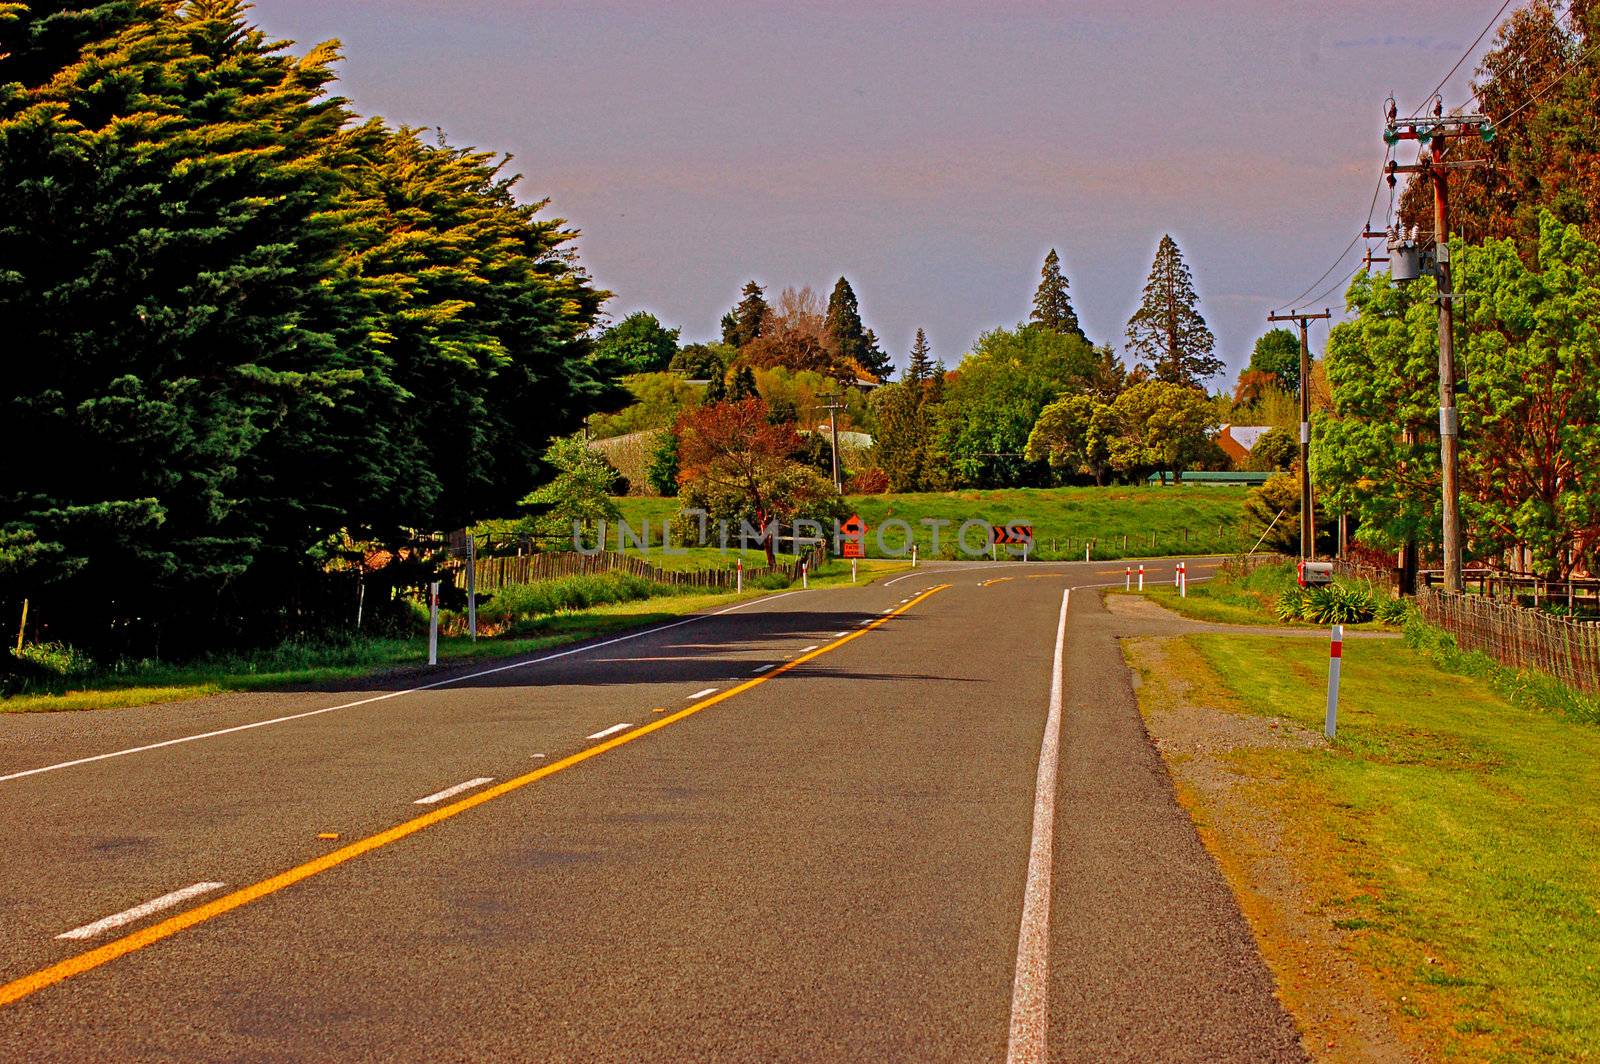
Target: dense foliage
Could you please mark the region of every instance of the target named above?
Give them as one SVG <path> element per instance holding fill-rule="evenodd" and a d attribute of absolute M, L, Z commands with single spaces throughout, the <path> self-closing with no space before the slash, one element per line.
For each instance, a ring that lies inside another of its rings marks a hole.
<path fill-rule="evenodd" d="M 322 563 L 348 537 L 400 541 L 408 528 L 459 527 L 471 514 L 505 509 L 537 482 L 539 453 L 552 433 L 570 430 L 608 396 L 609 384 L 590 362 L 584 337 L 603 298 L 573 260 L 570 229 L 516 199 L 500 159 L 355 117 L 328 93 L 337 47 L 325 43 L 296 58 L 249 26 L 241 1 L 0 4 L 0 326 L 12 355 L 0 429 L 10 460 L 0 491 L 0 599 L 28 597 L 53 634 L 121 652 L 267 638 L 316 616 L 328 586 Z"/>

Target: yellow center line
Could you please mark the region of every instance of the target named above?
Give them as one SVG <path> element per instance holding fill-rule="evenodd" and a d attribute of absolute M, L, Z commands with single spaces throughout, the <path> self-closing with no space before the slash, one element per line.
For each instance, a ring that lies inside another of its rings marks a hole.
<path fill-rule="evenodd" d="M 846 635 L 752 679 L 558 761 L 402 823 L 174 916 L 0 986 L 0 1007 L 13 1003 L 35 992 L 91 970 L 371 852 L 677 722 L 753 688 L 866 634 L 951 585 L 934 586 L 905 604 Z"/>

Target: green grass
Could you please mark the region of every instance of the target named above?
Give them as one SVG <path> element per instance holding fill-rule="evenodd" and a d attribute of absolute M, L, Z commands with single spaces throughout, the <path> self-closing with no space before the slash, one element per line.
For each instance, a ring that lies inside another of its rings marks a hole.
<path fill-rule="evenodd" d="M 150 662 L 76 681 L 71 689 L 59 692 L 22 694 L 0 700 L 0 712 L 21 712 L 113 708 L 192 699 L 227 692 L 330 684 L 393 669 L 426 666 L 426 636 L 405 639 L 354 638 L 338 642 L 295 642 L 251 654 L 220 655 L 188 664 Z M 552 615 L 517 625 L 517 635 L 493 638 L 440 637 L 440 662 L 515 656 L 621 630 L 645 626 L 761 594 L 751 590 L 742 596 L 731 593 L 682 594 L 611 604 Z"/>
<path fill-rule="evenodd" d="M 1147 588 L 1142 594 L 1176 613 L 1196 620 L 1226 624 L 1287 627 L 1323 628 L 1327 626 L 1295 619 L 1286 622 L 1279 619 L 1274 608 L 1280 593 L 1297 586 L 1293 564 L 1286 563 L 1281 565 L 1263 566 L 1241 578 L 1221 573 L 1202 582 L 1191 582 L 1186 596 L 1181 596 L 1168 580 Z M 1393 630 L 1382 623 L 1371 621 L 1365 623 L 1344 625 L 1348 631 Z M 1378 592 L 1387 599 L 1388 591 Z"/>
<path fill-rule="evenodd" d="M 227 692 L 333 684 L 391 670 L 426 667 L 426 637 L 421 635 L 410 638 L 349 638 L 341 640 L 297 641 L 249 654 L 219 655 L 188 664 L 145 662 L 68 681 L 64 689 L 20 694 L 0 699 L 0 713 L 117 708 L 189 700 Z M 786 582 L 751 580 L 744 593 L 679 591 L 539 616 L 548 599 L 532 605 L 524 588 L 510 594 L 523 609 L 506 611 L 509 634 L 472 641 L 468 636 L 441 636 L 439 651 L 440 662 L 516 656 L 597 636 L 659 623 L 692 613 L 755 598 L 789 586 Z M 858 583 L 863 584 L 909 569 L 909 562 L 864 559 L 858 567 Z M 833 560 L 811 577 L 810 586 L 821 588 L 851 585 L 849 563 Z M 487 623 L 492 612 L 485 606 L 480 619 Z M 458 618 L 446 614 L 441 628 Z M 546 583 L 570 585 L 572 580 Z"/>
<path fill-rule="evenodd" d="M 1443 671 L 1426 653 L 1395 641 L 1346 643 L 1338 740 L 1328 749 L 1255 748 L 1231 755 L 1240 774 L 1276 785 L 1257 789 L 1312 858 L 1301 871 L 1350 932 L 1349 947 L 1378 977 L 1397 1007 L 1445 1057 L 1480 1060 L 1592 1059 L 1600 1040 L 1600 767 L 1600 729 L 1550 713 L 1514 706 L 1476 679 Z M 1320 642 L 1206 634 L 1187 642 L 1233 696 L 1232 710 L 1291 719 L 1308 728 L 1321 730 L 1328 652 Z"/>
<path fill-rule="evenodd" d="M 1036 544 L 1029 556 L 1047 559 L 1082 559 L 1085 539 L 1094 539 L 1093 557 L 1099 559 L 1164 555 L 1235 552 L 1249 545 L 1239 528 L 1244 492 L 1237 487 L 1119 488 L 1011 489 L 849 497 L 846 503 L 868 523 L 867 552 L 879 556 L 876 529 L 893 517 L 909 523 L 922 557 L 934 557 L 931 528 L 922 524 L 924 518 L 951 522 L 941 532 L 940 556 L 952 557 L 959 524 L 974 519 L 1003 524 L 1014 521 L 1033 524 Z M 630 498 L 616 499 L 626 520 L 636 529 L 647 519 L 656 530 L 679 509 L 676 499 Z M 893 528 L 885 535 L 885 546 L 894 552 L 903 541 L 903 532 Z M 980 538 L 975 530 L 968 539 L 975 547 Z"/>

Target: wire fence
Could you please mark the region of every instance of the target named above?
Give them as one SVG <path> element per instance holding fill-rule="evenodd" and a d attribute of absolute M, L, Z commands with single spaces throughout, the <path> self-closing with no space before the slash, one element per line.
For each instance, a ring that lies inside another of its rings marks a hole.
<path fill-rule="evenodd" d="M 1477 594 L 1461 594 L 1425 587 L 1419 589 L 1415 600 L 1423 619 L 1451 633 L 1461 648 L 1483 652 L 1507 667 L 1536 669 L 1548 673 L 1570 687 L 1592 694 L 1600 694 L 1600 623 L 1555 616 Z"/>

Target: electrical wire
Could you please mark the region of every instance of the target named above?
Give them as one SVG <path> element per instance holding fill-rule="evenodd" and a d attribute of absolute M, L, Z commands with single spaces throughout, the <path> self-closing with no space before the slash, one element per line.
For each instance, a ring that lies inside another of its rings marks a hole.
<path fill-rule="evenodd" d="M 1294 298 L 1283 302 L 1276 309 L 1295 309 L 1304 305 L 1304 297 L 1322 283 L 1342 264 L 1349 253 L 1364 238 L 1359 232 L 1338 254 L 1321 275 Z M 1380 168 L 1379 178 L 1374 190 L 1363 232 L 1370 229 L 1372 219 L 1375 213 L 1378 200 L 1385 182 L 1385 170 L 1393 148 L 1388 148 L 1385 153 L 1384 163 Z"/>
<path fill-rule="evenodd" d="M 1502 17 L 1513 1 L 1505 0 L 1484 29 L 1478 35 L 1467 49 L 1428 95 L 1423 103 L 1414 110 L 1409 117 L 1414 118 L 1439 94 L 1444 86 L 1482 41 L 1487 34 L 1499 24 Z"/>
<path fill-rule="evenodd" d="M 1581 55 L 1520 106 L 1502 118 L 1495 120 L 1494 125 L 1497 130 L 1509 124 L 1511 120 L 1534 104 L 1570 74 L 1584 64 L 1591 56 L 1600 51 L 1600 40 Z"/>

